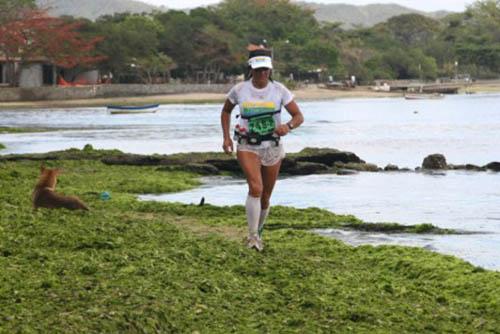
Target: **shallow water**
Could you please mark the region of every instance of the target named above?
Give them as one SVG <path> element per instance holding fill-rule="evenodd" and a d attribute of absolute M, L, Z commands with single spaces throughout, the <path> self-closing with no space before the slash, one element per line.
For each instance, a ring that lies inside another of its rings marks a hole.
<path fill-rule="evenodd" d="M 272 197 L 272 205 L 282 205 L 303 208 L 314 206 L 326 209 L 339 214 L 352 214 L 368 222 L 396 222 L 407 225 L 425 223 L 431 223 L 440 227 L 480 233 L 467 235 L 447 235 L 443 236 L 369 233 L 332 230 L 322 230 L 321 234 L 332 236 L 356 245 L 365 243 L 378 244 L 400 244 L 420 246 L 447 254 L 455 255 L 477 265 L 491 269 L 500 270 L 500 209 L 500 173 L 477 173 L 452 171 L 442 175 L 431 175 L 419 173 L 362 173 L 355 175 L 340 176 L 336 175 L 317 175 L 283 178 L 278 181 Z M 204 185 L 196 189 L 179 193 L 160 195 L 142 195 L 139 199 L 191 203 L 198 203 L 203 196 L 206 203 L 217 205 L 230 205 L 243 204 L 246 197 L 247 186 L 244 180 L 227 177 L 210 177 L 204 179 Z"/>
<path fill-rule="evenodd" d="M 296 152 L 305 147 L 328 147 L 351 151 L 359 155 L 364 160 L 383 166 L 389 163 L 412 168 L 420 165 L 424 157 L 433 153 L 443 153 L 451 164 L 471 163 L 483 165 L 495 160 L 500 160 L 500 94 L 448 96 L 441 100 L 427 100 L 411 101 L 400 98 L 380 99 L 345 99 L 333 101 L 309 102 L 299 102 L 307 122 L 284 140 L 287 152 Z M 119 149 L 125 152 L 145 154 L 214 151 L 220 151 L 221 144 L 220 115 L 220 105 L 164 105 L 154 114 L 110 115 L 105 108 L 87 108 L 48 110 L 0 111 L 0 126 L 33 127 L 49 127 L 63 130 L 42 133 L 0 134 L 0 142 L 8 147 L 1 154 L 44 152 L 74 147 L 81 148 L 89 142 L 96 148 Z"/>

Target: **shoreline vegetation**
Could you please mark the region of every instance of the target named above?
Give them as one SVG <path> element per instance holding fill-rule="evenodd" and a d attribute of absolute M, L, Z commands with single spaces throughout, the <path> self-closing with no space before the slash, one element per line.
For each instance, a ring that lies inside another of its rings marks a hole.
<path fill-rule="evenodd" d="M 37 101 L 0 102 L 0 113 L 2 109 L 26 109 L 49 108 L 103 107 L 110 105 L 134 105 L 157 104 L 188 104 L 223 103 L 226 97 L 225 93 L 186 93 L 184 94 L 173 94 L 127 97 L 129 98 L 118 97 L 87 99 L 63 100 Z M 348 90 L 323 88 L 315 84 L 309 85 L 292 91 L 297 101 L 331 100 L 347 98 L 378 98 L 401 97 L 405 95 L 401 92 L 382 92 L 373 90 L 371 86 L 360 86 Z M 458 93 L 465 93 L 469 94 L 480 93 L 496 93 L 500 92 L 500 82 L 496 81 L 484 81 L 477 84 L 472 84 L 461 89 Z"/>
<path fill-rule="evenodd" d="M 89 212 L 44 209 L 32 210 L 30 194 L 39 174 L 40 161 L 24 159 L 0 160 L 0 279 L 3 283 L 0 292 L 0 330 L 7 332 L 180 332 L 367 332 L 496 332 L 500 326 L 500 272 L 484 270 L 452 256 L 441 255 L 424 249 L 398 246 L 353 246 L 306 231 L 318 227 L 365 224 L 353 216 L 338 215 L 317 208 L 301 209 L 273 207 L 264 235 L 266 248 L 262 254 L 246 249 L 242 242 L 246 228 L 243 206 L 220 207 L 139 201 L 136 194 L 175 192 L 199 186 L 199 173 L 162 170 L 155 166 L 109 165 L 102 162 L 102 158 L 119 152 L 94 150 L 87 146 L 86 150 L 70 150 L 46 160 L 47 166 L 63 168 L 56 191 L 69 195 L 77 195 L 91 207 Z M 98 195 L 105 190 L 112 196 L 105 201 Z"/>
<path fill-rule="evenodd" d="M 185 173 L 192 174 L 198 177 L 219 175 L 235 177 L 243 177 L 239 166 L 235 158 L 219 152 L 196 152 L 165 155 L 141 155 L 124 153 L 118 150 L 96 150 L 88 143 L 82 150 L 74 148 L 61 151 L 56 151 L 44 153 L 0 155 L 0 163 L 11 163 L 27 161 L 44 164 L 47 160 L 54 164 L 60 161 L 98 161 L 106 166 L 126 166 L 154 168 L 155 172 L 168 173 Z M 306 148 L 296 153 L 289 153 L 282 163 L 281 175 L 303 175 L 331 173 L 342 175 L 348 175 L 359 172 L 393 172 L 398 170 L 392 169 L 383 169 L 360 159 L 356 154 L 334 149 Z M 449 234 L 465 235 L 480 233 L 473 231 L 466 231 L 450 229 L 443 229 L 430 224 L 424 223 L 413 225 L 403 225 L 393 222 L 365 222 L 352 216 L 342 222 L 337 222 L 334 214 L 320 208 L 311 208 L 323 214 L 324 219 L 316 218 L 314 224 L 294 224 L 292 229 L 335 228 L 367 232 L 386 233 Z M 430 155 L 431 158 L 424 159 L 424 163 L 434 168 L 438 161 L 425 161 L 429 159 L 436 159 L 436 155 Z M 286 224 L 274 224 L 269 228 L 291 228 Z M 433 173 L 434 169 L 424 169 L 425 173 Z M 446 161 L 441 169 L 446 169 Z M 197 181 L 193 185 L 197 186 L 201 183 Z M 420 172 L 421 168 L 417 166 L 416 171 Z M 322 165 L 319 169 L 317 165 Z"/>

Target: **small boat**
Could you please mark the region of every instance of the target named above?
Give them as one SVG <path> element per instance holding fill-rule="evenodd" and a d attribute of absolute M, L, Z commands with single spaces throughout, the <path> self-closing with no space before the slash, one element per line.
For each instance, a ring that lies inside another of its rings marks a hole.
<path fill-rule="evenodd" d="M 431 94 L 419 93 L 415 93 L 417 94 L 405 94 L 405 99 L 410 100 L 432 99 L 440 99 L 444 98 L 444 94 L 437 93 Z"/>
<path fill-rule="evenodd" d="M 154 113 L 158 110 L 159 104 L 150 104 L 152 105 L 134 106 L 109 105 L 107 107 L 108 111 L 112 114 L 122 114 L 143 113 Z"/>

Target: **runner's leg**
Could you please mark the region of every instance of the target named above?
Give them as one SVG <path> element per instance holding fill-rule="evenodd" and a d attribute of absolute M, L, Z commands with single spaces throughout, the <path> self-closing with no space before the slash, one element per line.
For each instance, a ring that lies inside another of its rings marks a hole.
<path fill-rule="evenodd" d="M 272 194 L 273 189 L 277 179 L 281 165 L 281 160 L 278 163 L 272 166 L 262 166 L 261 173 L 262 178 L 263 182 L 263 190 L 261 198 L 261 213 L 259 219 L 259 235 L 261 235 L 265 221 L 269 213 L 270 207 L 270 198 Z"/>
<path fill-rule="evenodd" d="M 261 176 L 263 185 L 263 189 L 261 197 L 261 208 L 266 210 L 269 206 L 270 202 L 270 198 L 272 194 L 273 189 L 277 180 L 281 165 L 281 161 L 280 161 L 274 165 L 270 166 L 262 166 L 261 171 Z"/>
<path fill-rule="evenodd" d="M 246 213 L 249 232 L 249 237 L 255 237 L 258 233 L 258 227 L 261 210 L 261 199 L 263 187 L 261 172 L 261 164 L 259 156 L 255 152 L 241 151 L 237 151 L 237 157 L 240 165 L 246 177 L 249 190 L 245 205 L 246 209 Z"/>

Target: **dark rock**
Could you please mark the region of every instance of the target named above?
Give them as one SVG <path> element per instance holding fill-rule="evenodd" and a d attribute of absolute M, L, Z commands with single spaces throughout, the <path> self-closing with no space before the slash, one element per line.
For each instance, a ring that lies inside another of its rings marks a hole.
<path fill-rule="evenodd" d="M 287 157 L 285 157 L 282 161 L 281 166 L 281 170 L 283 171 L 294 168 L 296 167 L 297 163 L 295 160 Z"/>
<path fill-rule="evenodd" d="M 339 175 L 349 175 L 358 174 L 358 171 L 349 169 L 345 169 L 341 168 L 339 169 L 337 169 L 336 174 Z"/>
<path fill-rule="evenodd" d="M 500 172 L 500 162 L 491 162 L 485 166 L 483 166 L 487 169 L 492 170 L 496 172 Z"/>
<path fill-rule="evenodd" d="M 206 164 L 190 163 L 191 164 L 182 165 L 164 166 L 157 168 L 157 170 L 162 171 L 180 171 L 191 172 L 196 173 L 202 175 L 215 175 L 219 174 L 219 170 L 214 166 L 210 164 Z"/>
<path fill-rule="evenodd" d="M 454 170 L 462 170 L 466 169 L 466 165 L 458 165 L 450 164 L 446 167 L 449 169 Z"/>
<path fill-rule="evenodd" d="M 104 157 L 101 161 L 106 164 L 111 165 L 126 165 L 143 166 L 147 166 L 162 165 L 162 156 L 154 156 L 130 154 L 124 154 L 122 155 L 118 155 L 114 156 Z"/>
<path fill-rule="evenodd" d="M 399 169 L 399 167 L 397 165 L 389 164 L 384 168 L 384 171 L 398 171 Z"/>
<path fill-rule="evenodd" d="M 232 158 L 222 153 L 212 152 L 193 152 L 189 153 L 181 153 L 169 155 L 161 155 L 157 154 L 151 155 L 125 154 L 123 153 L 110 155 L 103 157 L 101 161 L 107 164 L 114 165 L 137 165 L 141 166 L 146 165 L 157 165 L 168 166 L 194 164 L 205 164 L 209 159 L 220 160 L 235 160 Z"/>
<path fill-rule="evenodd" d="M 225 160 L 227 159 L 211 159 L 206 161 L 206 163 L 215 166 L 218 170 L 232 172 L 241 173 L 241 169 L 237 160 L 235 159 Z"/>
<path fill-rule="evenodd" d="M 325 164 L 309 162 L 297 162 L 295 166 L 290 168 L 284 169 L 281 171 L 284 173 L 292 175 L 306 175 L 324 173 L 328 171 L 329 171 L 329 166 L 325 165 Z"/>
<path fill-rule="evenodd" d="M 335 162 L 334 166 L 341 169 L 347 169 L 359 171 L 370 172 L 377 172 L 381 170 L 377 165 L 368 163 L 349 163 Z"/>
<path fill-rule="evenodd" d="M 424 174 L 434 176 L 445 176 L 446 174 L 447 173 L 443 171 L 439 171 L 427 169 L 423 169 L 420 171 Z"/>
<path fill-rule="evenodd" d="M 486 168 L 471 164 L 466 164 L 465 166 L 465 170 L 474 171 L 485 171 L 486 169 Z"/>
<path fill-rule="evenodd" d="M 409 172 L 412 170 L 410 168 L 406 167 L 402 168 L 398 171 L 403 172 Z"/>
<path fill-rule="evenodd" d="M 456 165 L 450 164 L 449 166 L 448 164 L 448 169 L 457 170 L 479 171 L 485 171 L 486 169 L 485 167 L 481 167 L 476 165 L 470 164 L 460 165 Z"/>
<path fill-rule="evenodd" d="M 423 160 L 422 167 L 424 169 L 438 170 L 447 169 L 447 167 L 446 158 L 441 154 L 433 154 L 428 156 Z"/>
<path fill-rule="evenodd" d="M 297 154 L 295 158 L 296 161 L 312 162 L 324 164 L 329 166 L 333 166 L 335 162 L 350 163 L 365 163 L 357 155 L 351 152 L 344 152 L 334 149 L 318 149 L 306 148 Z"/>

